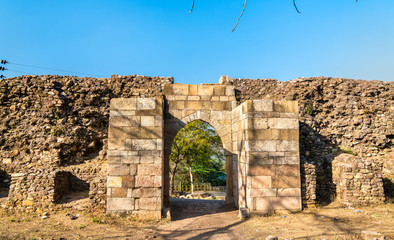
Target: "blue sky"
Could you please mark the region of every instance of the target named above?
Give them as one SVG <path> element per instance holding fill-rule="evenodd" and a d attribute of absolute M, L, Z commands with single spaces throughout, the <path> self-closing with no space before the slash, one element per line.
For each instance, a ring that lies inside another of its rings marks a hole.
<path fill-rule="evenodd" d="M 37 1 L 25 0 L 0 0 L 1 31 L 0 44 L 0 58 L 15 63 L 86 73 L 78 74 L 28 67 L 12 64 L 5 66 L 12 70 L 2 73 L 8 77 L 20 75 L 26 73 L 108 77 L 113 74 L 128 75 L 173 76 L 176 82 L 193 84 L 206 83 L 217 83 L 221 75 L 240 78 L 274 78 L 284 81 L 300 77 L 322 76 L 343 77 L 358 79 L 394 81 L 394 0 L 361 0 L 357 3 L 353 0 L 333 0 L 327 1 L 305 0 L 297 0 L 297 5 L 302 14 L 296 13 L 291 0 L 249 0 L 244 14 L 235 32 L 231 32 L 242 9 L 244 0 L 195 0 L 195 7 L 193 13 L 188 13 L 193 0 L 118 0 L 114 1 L 92 0 L 41 0 Z"/>

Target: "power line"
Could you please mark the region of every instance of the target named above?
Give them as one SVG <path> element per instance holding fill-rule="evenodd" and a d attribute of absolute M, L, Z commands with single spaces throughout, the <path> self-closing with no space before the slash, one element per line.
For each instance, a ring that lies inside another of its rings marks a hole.
<path fill-rule="evenodd" d="M 38 66 L 25 64 L 20 63 L 8 62 L 7 63 L 20 66 L 35 68 L 50 70 L 52 71 L 65 72 L 77 74 L 89 75 L 91 76 L 102 77 L 106 78 L 104 76 L 96 74 L 86 73 L 82 72 L 78 72 L 66 70 L 51 68 Z"/>
<path fill-rule="evenodd" d="M 37 75 L 35 74 L 30 72 L 26 72 L 17 70 L 7 69 L 8 71 L 22 73 L 32 75 Z"/>

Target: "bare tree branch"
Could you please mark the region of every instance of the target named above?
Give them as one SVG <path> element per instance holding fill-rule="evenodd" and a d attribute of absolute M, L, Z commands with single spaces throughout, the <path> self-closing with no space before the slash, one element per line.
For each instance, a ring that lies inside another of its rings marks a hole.
<path fill-rule="evenodd" d="M 193 10 L 195 1 L 193 0 L 192 6 L 190 12 L 194 11 Z M 356 0 L 356 1 L 357 1 L 358 0 Z"/>
<path fill-rule="evenodd" d="M 293 4 L 297 12 L 301 14 L 301 13 L 298 9 L 296 5 L 295 0 L 293 0 Z M 358 0 L 356 0 L 356 1 L 357 1 Z"/>
<path fill-rule="evenodd" d="M 233 33 L 236 28 L 239 22 L 239 21 L 243 14 L 244 13 L 247 1 L 248 0 L 245 0 L 243 7 L 243 9 L 239 17 L 235 26 L 232 31 Z"/>

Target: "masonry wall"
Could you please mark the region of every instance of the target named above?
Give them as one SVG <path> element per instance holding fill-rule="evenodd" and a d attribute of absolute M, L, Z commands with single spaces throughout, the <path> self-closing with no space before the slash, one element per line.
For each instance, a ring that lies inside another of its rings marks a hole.
<path fill-rule="evenodd" d="M 246 206 L 253 212 L 268 213 L 282 210 L 291 211 L 301 210 L 301 192 L 299 154 L 297 102 L 292 102 L 265 100 L 245 101 L 239 108 L 241 114 L 237 113 L 237 109 L 234 110 L 235 115 L 240 115 L 240 124 L 234 126 L 238 131 L 238 135 L 241 137 L 244 147 L 240 146 L 239 171 L 243 183 L 239 185 L 239 191 L 243 190 L 246 195 Z M 239 128 L 243 133 L 239 134 Z"/>
<path fill-rule="evenodd" d="M 70 168 L 75 176 L 90 183 L 90 200 L 92 204 L 86 207 L 96 212 L 105 210 L 106 197 L 107 147 L 110 99 L 124 97 L 143 97 L 162 96 L 164 89 L 164 85 L 173 83 L 173 78 L 147 77 L 134 75 L 130 76 L 115 76 L 103 79 L 44 75 L 46 76 L 23 76 L 0 80 L 0 168 L 9 174 L 37 172 L 38 195 L 33 200 L 38 206 L 34 211 L 40 210 L 46 186 L 46 172 L 39 169 Z M 394 158 L 393 151 L 394 82 L 369 81 L 324 77 L 304 78 L 283 82 L 272 79 L 229 79 L 224 83 L 230 85 L 235 89 L 237 102 L 242 102 L 252 99 L 295 100 L 299 101 L 300 133 L 300 156 L 303 187 L 302 187 L 304 203 L 311 205 L 334 199 L 336 191 L 332 174 L 332 160 L 343 150 L 350 151 L 362 158 L 374 158 L 383 164 L 382 174 L 386 196 L 392 191 L 394 171 L 392 162 Z M 23 199 L 16 201 L 15 207 L 4 206 L 8 209 L 25 209 L 22 204 Z M 34 190 L 28 188 L 27 193 Z"/>
<path fill-rule="evenodd" d="M 123 213 L 136 215 L 146 219 L 160 219 L 163 205 L 163 197 L 162 193 L 163 179 L 163 99 L 159 98 L 120 98 L 111 100 L 111 110 L 109 127 L 108 146 L 108 166 L 107 189 L 107 213 Z"/>

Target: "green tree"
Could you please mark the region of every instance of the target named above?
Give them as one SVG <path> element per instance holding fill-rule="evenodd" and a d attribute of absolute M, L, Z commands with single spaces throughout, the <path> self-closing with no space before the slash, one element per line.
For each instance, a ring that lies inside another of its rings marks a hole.
<path fill-rule="evenodd" d="M 182 129 L 178 133 L 174 140 L 172 151 L 170 157 L 170 191 L 173 193 L 175 176 L 179 172 L 179 178 L 184 180 L 187 175 L 191 185 L 191 191 L 194 192 L 194 183 L 196 180 L 200 181 L 211 178 L 216 175 L 221 175 L 217 172 L 222 172 L 221 177 L 225 176 L 224 171 L 224 159 L 221 140 L 214 129 L 207 123 L 199 119 L 188 124 Z"/>

